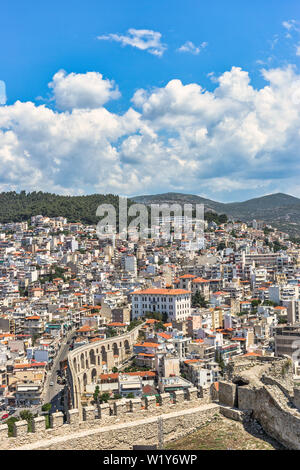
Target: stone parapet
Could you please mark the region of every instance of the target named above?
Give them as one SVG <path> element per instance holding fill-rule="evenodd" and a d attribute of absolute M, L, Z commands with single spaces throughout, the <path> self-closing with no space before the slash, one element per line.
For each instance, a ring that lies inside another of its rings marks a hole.
<path fill-rule="evenodd" d="M 130 399 L 130 411 L 133 412 L 139 411 L 141 410 L 142 402 L 141 398 Z"/>
<path fill-rule="evenodd" d="M 168 405 L 173 402 L 172 398 L 169 393 L 163 393 L 159 395 L 159 401 L 161 405 Z"/>
<path fill-rule="evenodd" d="M 100 419 L 102 419 L 108 416 L 110 416 L 110 407 L 108 403 L 102 403 L 104 404 L 100 404 L 99 408 L 100 414 Z"/>
<path fill-rule="evenodd" d="M 146 398 L 125 399 L 117 400 L 113 404 L 105 403 L 97 406 L 98 412 L 98 419 L 96 419 L 96 407 L 92 406 L 88 406 L 83 408 L 82 418 L 78 409 L 70 409 L 67 413 L 67 423 L 64 424 L 64 415 L 60 412 L 50 414 L 50 428 L 46 430 L 46 426 L 45 415 L 34 419 L 32 428 L 32 432 L 28 433 L 28 425 L 27 421 L 18 421 L 14 423 L 14 439 L 8 438 L 8 427 L 5 425 L 0 428 L 0 449 L 7 448 L 13 448 L 18 447 L 18 442 L 33 442 L 37 440 L 40 435 L 42 439 L 50 439 L 60 435 L 68 435 L 74 433 L 99 427 L 114 425 L 117 423 L 121 426 L 131 422 L 152 417 L 156 420 L 162 415 L 167 413 L 187 410 L 200 406 L 204 404 L 203 400 L 199 399 L 191 401 L 186 398 L 183 392 L 176 392 L 176 396 L 178 401 L 174 404 L 169 393 L 160 394 L 160 404 L 158 404 L 155 396 L 144 397 Z"/>
<path fill-rule="evenodd" d="M 79 414 L 79 410 L 77 409 L 70 409 L 72 410 L 68 410 L 67 415 L 67 423 L 72 425 L 76 425 L 79 424 L 80 419 Z"/>
<path fill-rule="evenodd" d="M 87 407 L 83 407 L 83 421 L 91 421 L 95 419 L 95 407 L 93 406 L 85 406 Z"/>
<path fill-rule="evenodd" d="M 2 438 L 6 438 L 8 435 L 8 428 L 7 424 L 2 424 L 4 425 L 0 425 L 0 441 Z"/>
<path fill-rule="evenodd" d="M 145 397 L 145 406 L 147 410 L 150 409 L 156 408 L 156 397 L 154 396 L 149 396 Z"/>
<path fill-rule="evenodd" d="M 192 400 L 196 400 L 198 397 L 198 389 L 196 387 L 192 387 L 187 389 L 187 400 L 192 401 Z"/>
<path fill-rule="evenodd" d="M 41 432 L 45 430 L 46 428 L 46 423 L 45 418 L 44 416 L 40 416 L 33 419 L 32 426 L 32 431 L 35 432 Z"/>
<path fill-rule="evenodd" d="M 62 412 L 57 412 L 50 415 L 50 427 L 54 429 L 60 427 L 64 424 L 64 416 Z"/>
<path fill-rule="evenodd" d="M 174 394 L 174 400 L 176 404 L 179 403 L 180 403 L 184 402 L 185 398 L 185 396 L 184 391 L 175 391 Z"/>
<path fill-rule="evenodd" d="M 125 399 L 120 399 L 122 400 L 117 400 L 114 404 L 114 414 L 119 416 L 125 414 L 127 411 L 127 403 Z"/>
<path fill-rule="evenodd" d="M 26 420 L 21 420 L 23 421 L 18 421 L 13 424 L 13 436 L 16 437 L 21 438 L 26 436 L 28 432 L 28 424 Z"/>

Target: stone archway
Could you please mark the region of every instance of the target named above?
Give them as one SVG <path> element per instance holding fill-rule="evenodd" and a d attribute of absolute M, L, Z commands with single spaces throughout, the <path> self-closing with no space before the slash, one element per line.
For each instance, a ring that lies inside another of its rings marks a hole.
<path fill-rule="evenodd" d="M 97 380 L 97 372 L 96 368 L 93 368 L 91 372 L 91 383 L 95 383 Z"/>
<path fill-rule="evenodd" d="M 101 349 L 102 363 L 107 363 L 107 352 L 104 346 L 102 346 Z"/>
<path fill-rule="evenodd" d="M 113 343 L 112 347 L 113 351 L 113 355 L 116 356 L 120 357 L 119 356 L 119 348 L 117 344 L 118 343 Z"/>
<path fill-rule="evenodd" d="M 92 365 L 96 365 L 96 358 L 95 353 L 93 349 L 91 349 L 89 353 L 90 364 Z"/>
<path fill-rule="evenodd" d="M 85 372 L 83 375 L 83 389 L 84 393 L 86 391 L 87 379 L 87 375 Z"/>

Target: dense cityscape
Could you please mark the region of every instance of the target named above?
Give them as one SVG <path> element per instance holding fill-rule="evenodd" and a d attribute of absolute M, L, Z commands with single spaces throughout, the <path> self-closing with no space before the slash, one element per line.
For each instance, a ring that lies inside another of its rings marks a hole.
<path fill-rule="evenodd" d="M 205 221 L 204 247 L 196 251 L 190 249 L 190 242 L 183 233 L 180 240 L 172 239 L 173 217 L 159 219 L 157 227 L 159 237 L 138 240 L 136 233 L 129 234 L 128 241 L 119 236 L 98 238 L 95 225 L 68 222 L 67 218 L 36 215 L 28 222 L 2 224 L 0 232 L 0 293 L 1 311 L 0 320 L 1 422 L 8 424 L 9 435 L 14 436 L 15 423 L 23 419 L 31 427 L 35 417 L 46 415 L 45 427 L 50 427 L 49 413 L 62 412 L 65 418 L 68 410 L 75 407 L 81 409 L 99 403 L 113 404 L 124 398 L 130 399 L 155 397 L 158 402 L 161 394 L 194 391 L 200 396 L 218 397 L 219 381 L 225 378 L 232 362 L 239 358 L 272 357 L 286 355 L 293 359 L 293 371 L 295 382 L 300 375 L 295 340 L 300 340 L 299 318 L 300 248 L 285 234 L 258 220 L 248 223 L 227 221 L 219 225 Z M 75 352 L 83 350 L 88 346 L 100 347 L 98 358 L 90 354 L 77 385 L 70 377 L 68 357 Z M 120 346 L 117 340 L 132 331 L 137 331 L 136 337 Z M 171 240 L 164 237 L 166 222 L 171 223 Z M 110 351 L 101 347 L 110 340 L 112 346 Z"/>
<path fill-rule="evenodd" d="M 0 4 L 0 451 L 60 451 L 76 451 L 77 464 L 90 465 L 119 465 L 131 468 L 159 465 L 203 465 L 203 451 L 226 451 L 210 457 L 213 466 L 218 455 L 232 460 L 230 450 L 300 450 L 300 56 L 300 0 L 254 0 L 245 3 L 238 0 L 109 0 L 55 0 L 51 2 L 12 0 Z M 58 460 L 56 452 L 46 452 L 50 459 Z"/>

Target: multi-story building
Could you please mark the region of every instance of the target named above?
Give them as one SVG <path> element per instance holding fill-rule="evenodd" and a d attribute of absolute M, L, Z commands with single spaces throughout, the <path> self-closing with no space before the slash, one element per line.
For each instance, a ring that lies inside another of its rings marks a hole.
<path fill-rule="evenodd" d="M 167 315 L 169 321 L 181 321 L 186 319 L 190 316 L 191 306 L 191 292 L 181 289 L 147 289 L 143 290 L 132 292 L 132 318 L 138 318 L 144 316 L 149 312 L 153 313 L 154 312 L 165 314 Z"/>

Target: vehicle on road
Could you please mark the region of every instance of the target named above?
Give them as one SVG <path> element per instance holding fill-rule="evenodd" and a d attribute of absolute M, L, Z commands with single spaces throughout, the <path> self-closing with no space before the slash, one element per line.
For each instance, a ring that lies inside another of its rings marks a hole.
<path fill-rule="evenodd" d="M 54 382 L 52 380 L 49 385 L 52 386 L 54 385 Z"/>

